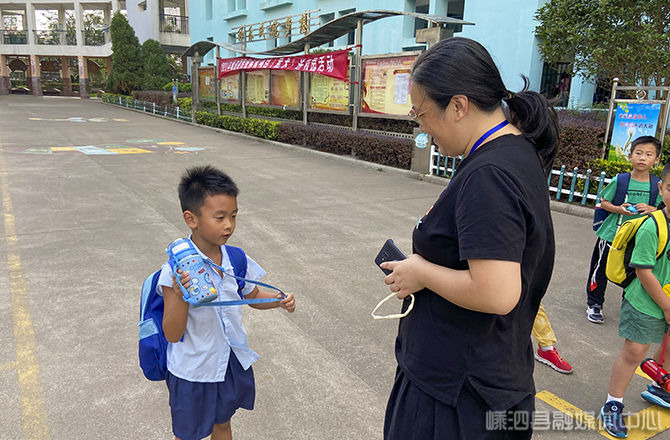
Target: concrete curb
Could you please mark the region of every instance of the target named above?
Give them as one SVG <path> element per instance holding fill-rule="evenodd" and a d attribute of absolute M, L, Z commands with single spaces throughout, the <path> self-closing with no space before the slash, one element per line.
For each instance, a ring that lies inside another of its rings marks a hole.
<path fill-rule="evenodd" d="M 449 180 L 447 178 L 424 174 L 414 171 L 401 169 L 393 167 L 365 161 L 348 156 L 343 156 L 325 152 L 301 146 L 283 143 L 254 136 L 248 134 L 230 131 L 221 128 L 213 127 L 173 118 L 158 114 L 150 113 L 132 108 L 120 106 L 116 104 L 107 103 L 100 100 L 102 104 L 118 107 L 128 110 L 147 115 L 157 117 L 184 124 L 207 129 L 226 134 L 238 136 L 249 140 L 253 140 L 273 144 L 285 148 L 316 155 L 328 159 L 340 160 L 361 167 L 391 173 L 447 187 Z M 550 206 L 552 211 L 585 218 L 592 218 L 594 209 L 584 206 L 560 202 L 555 200 L 550 200 Z"/>

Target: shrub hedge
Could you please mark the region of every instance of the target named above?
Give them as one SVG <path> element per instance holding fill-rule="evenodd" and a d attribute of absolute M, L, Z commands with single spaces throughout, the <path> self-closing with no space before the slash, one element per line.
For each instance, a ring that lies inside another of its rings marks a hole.
<path fill-rule="evenodd" d="M 141 101 L 152 102 L 161 107 L 169 106 L 173 106 L 173 100 L 172 93 L 163 91 L 155 90 L 150 91 L 134 91 L 133 94 L 134 99 Z M 178 99 L 181 98 L 189 97 L 191 93 L 186 93 L 182 92 L 177 95 Z"/>
<path fill-rule="evenodd" d="M 278 128 L 281 123 L 279 122 L 257 119 L 243 118 L 235 116 L 222 115 L 220 116 L 204 111 L 198 111 L 195 115 L 196 123 L 224 129 L 231 131 L 246 133 L 255 136 L 271 140 L 276 140 L 278 136 Z"/>
<path fill-rule="evenodd" d="M 412 140 L 402 139 L 394 137 L 367 133 L 354 132 L 350 130 L 327 127 L 282 123 L 279 127 L 277 140 L 286 143 L 300 145 L 317 150 L 342 155 L 350 155 L 360 159 L 380 164 L 406 169 L 410 168 L 413 144 Z"/>

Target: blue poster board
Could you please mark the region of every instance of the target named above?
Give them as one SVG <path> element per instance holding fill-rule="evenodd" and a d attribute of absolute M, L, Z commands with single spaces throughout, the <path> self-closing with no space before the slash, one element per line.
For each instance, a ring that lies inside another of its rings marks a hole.
<path fill-rule="evenodd" d="M 627 158 L 630 152 L 630 145 L 632 141 L 641 136 L 655 136 L 657 129 L 661 106 L 661 104 L 627 103 L 618 103 L 616 113 L 610 145 L 608 159 Z"/>

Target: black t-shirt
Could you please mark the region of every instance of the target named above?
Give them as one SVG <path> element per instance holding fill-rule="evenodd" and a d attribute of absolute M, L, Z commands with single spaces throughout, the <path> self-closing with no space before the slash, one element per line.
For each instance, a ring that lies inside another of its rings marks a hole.
<path fill-rule="evenodd" d="M 522 136 L 506 135 L 490 141 L 480 147 L 461 163 L 449 185 L 415 229 L 413 235 L 413 252 L 436 264 L 459 270 L 468 269 L 467 259 L 489 259 L 519 262 L 521 266 L 522 290 L 519 302 L 509 314 L 503 316 L 472 311 L 459 307 L 427 289 L 416 293 L 414 310 L 406 317 L 401 319 L 396 344 L 396 357 L 400 367 L 419 388 L 440 401 L 455 406 L 463 383 L 467 379 L 493 410 L 506 410 L 534 392 L 533 376 L 533 349 L 530 337 L 532 326 L 541 300 L 548 286 L 553 268 L 555 249 L 547 182 L 534 146 Z M 405 299 L 404 308 L 408 307 L 409 299 Z"/>

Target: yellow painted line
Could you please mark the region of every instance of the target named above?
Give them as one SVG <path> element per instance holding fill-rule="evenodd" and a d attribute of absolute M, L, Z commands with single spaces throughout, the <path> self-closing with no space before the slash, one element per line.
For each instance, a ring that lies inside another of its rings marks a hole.
<path fill-rule="evenodd" d="M 184 145 L 184 142 L 158 142 L 155 144 L 160 145 Z"/>
<path fill-rule="evenodd" d="M 77 151 L 76 150 L 74 147 L 70 146 L 68 147 L 51 147 L 52 152 L 73 151 Z"/>
<path fill-rule="evenodd" d="M 653 405 L 637 413 L 631 414 L 624 418 L 628 429 L 628 439 L 633 440 L 646 440 L 670 428 L 670 410 L 663 408 Z M 587 413 L 575 406 L 548 391 L 544 390 L 536 394 L 537 398 L 564 413 L 605 437 L 611 439 L 615 438 L 606 433 L 600 425 L 600 421 L 594 417 L 593 413 Z"/>
<path fill-rule="evenodd" d="M 137 154 L 152 153 L 152 151 L 144 149 L 138 148 L 107 148 L 107 150 L 121 154 Z"/>
<path fill-rule="evenodd" d="M 635 372 L 635 374 L 636 374 L 641 377 L 648 380 L 652 380 L 649 376 L 644 373 L 639 366 L 638 366 Z"/>
<path fill-rule="evenodd" d="M 31 117 L 27 119 L 31 120 L 36 121 L 42 120 L 42 118 L 37 118 Z"/>
<path fill-rule="evenodd" d="M 17 363 L 15 362 L 6 362 L 8 363 L 0 364 L 0 371 L 10 371 L 16 369 L 17 365 Z"/>
<path fill-rule="evenodd" d="M 593 414 L 586 413 L 577 407 L 562 399 L 550 392 L 545 390 L 537 393 L 536 397 L 553 407 L 570 416 L 577 422 L 586 426 L 593 431 L 599 431 L 599 422 Z M 604 431 L 600 433 L 608 436 Z"/>
<path fill-rule="evenodd" d="M 40 440 L 50 438 L 45 408 L 40 372 L 40 367 L 35 354 L 35 335 L 20 256 L 15 226 L 15 221 L 4 159 L 4 151 L 0 142 L 0 190 L 2 197 L 2 202 L 9 274 L 9 282 L 14 330 L 19 395 L 22 413 L 23 439 L 30 440 Z"/>
<path fill-rule="evenodd" d="M 119 118 L 113 118 L 113 121 L 120 122 L 128 122 L 128 120 L 127 119 Z"/>

